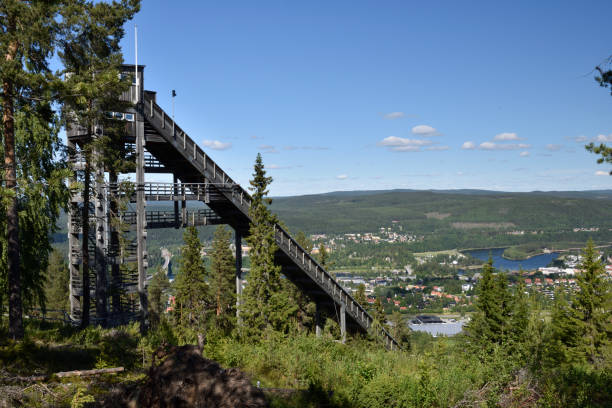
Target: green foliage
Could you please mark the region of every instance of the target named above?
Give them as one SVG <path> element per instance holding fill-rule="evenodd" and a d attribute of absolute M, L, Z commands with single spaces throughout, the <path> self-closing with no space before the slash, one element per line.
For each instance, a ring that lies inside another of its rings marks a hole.
<path fill-rule="evenodd" d="M 50 122 L 34 112 L 20 111 L 15 114 L 16 157 L 19 163 L 17 170 L 17 202 L 19 222 L 19 229 L 21 288 L 25 310 L 38 306 L 44 309 L 46 300 L 44 287 L 46 279 L 46 272 L 52 248 L 48 236 L 57 230 L 56 223 L 61 209 L 65 207 L 68 197 L 68 190 L 64 182 L 69 173 L 66 166 L 65 156 L 58 133 L 59 129 L 56 123 Z M 0 247 L 2 254 L 0 261 L 0 284 L 2 284 L 2 292 L 6 292 L 7 270 L 7 251 L 8 247 L 6 231 L 0 237 Z M 0 224 L 7 226 L 6 213 L 3 206 L 0 210 Z M 6 191 L 0 187 L 0 196 L 4 195 Z"/>
<path fill-rule="evenodd" d="M 69 308 L 69 269 L 64 254 L 54 249 L 50 256 L 46 276 L 45 294 L 47 302 L 46 305 L 47 309 L 65 311 L 63 312 L 68 312 Z"/>
<path fill-rule="evenodd" d="M 384 308 L 380 297 L 377 297 L 375 303 L 373 313 L 373 318 L 379 322 L 380 324 L 384 324 L 386 321 L 386 316 Z"/>
<path fill-rule="evenodd" d="M 394 339 L 398 342 L 404 351 L 407 351 L 411 349 L 411 331 L 408 327 L 408 322 L 406 316 L 396 311 L 391 314 L 390 321 L 391 325 L 390 329 L 390 333 Z"/>
<path fill-rule="evenodd" d="M 283 287 L 281 280 L 281 267 L 274 264 L 274 255 L 277 250 L 274 234 L 274 224 L 277 218 L 271 214 L 268 207 L 271 201 L 267 196 L 268 187 L 273 178 L 267 177 L 260 153 L 258 154 L 254 168 L 253 178 L 250 182 L 253 193 L 249 214 L 251 218 L 250 233 L 247 241 L 251 249 L 249 254 L 250 260 L 250 270 L 248 276 L 248 283 L 241 298 L 240 315 L 242 322 L 240 328 L 242 337 L 255 339 L 270 329 L 286 333 L 292 328 L 292 320 L 298 308 L 290 302 L 289 294 Z"/>
<path fill-rule="evenodd" d="M 365 284 L 361 283 L 358 286 L 354 297 L 357 302 L 365 308 L 367 305 L 367 300 L 365 292 Z"/>
<path fill-rule="evenodd" d="M 215 231 L 212 247 L 211 258 L 210 277 L 209 282 L 215 308 L 215 312 L 213 315 L 213 326 L 227 334 L 233 330 L 236 320 L 236 283 L 234 259 L 230 247 L 231 232 L 223 226 L 219 226 Z"/>
<path fill-rule="evenodd" d="M 216 342 L 215 350 L 205 356 L 212 355 L 225 366 L 240 366 L 251 375 L 254 381 L 261 381 L 262 387 L 295 388 L 306 390 L 289 397 L 272 397 L 271 406 L 286 407 L 317 407 L 321 406 L 370 408 L 440 406 L 452 406 L 462 400 L 469 390 L 476 389 L 497 378 L 500 373 L 492 374 L 485 371 L 483 364 L 462 349 L 460 345 L 437 346 L 437 341 L 429 337 L 424 347 L 429 353 L 411 354 L 404 352 L 388 352 L 373 342 L 353 341 L 345 345 L 324 337 L 298 335 L 285 338 L 276 336 L 254 344 L 246 344 L 230 339 Z"/>
<path fill-rule="evenodd" d="M 209 306 L 210 294 L 210 289 L 205 280 L 206 276 L 206 269 L 201 255 L 202 245 L 197 234 L 197 230 L 193 227 L 188 227 L 184 233 L 184 238 L 185 244 L 182 248 L 181 252 L 180 267 L 179 271 L 174 282 L 174 291 L 175 293 L 177 322 L 180 327 L 186 331 L 196 331 L 203 330 L 207 319 L 206 313 Z"/>
<path fill-rule="evenodd" d="M 155 328 L 160 324 L 162 317 L 165 312 L 168 299 L 168 291 L 170 287 L 170 283 L 163 268 L 158 268 L 150 282 L 148 288 L 148 297 L 149 317 L 151 326 Z"/>
<path fill-rule="evenodd" d="M 88 403 L 96 402 L 94 396 L 87 394 L 87 387 L 83 386 L 79 386 L 76 391 L 71 401 L 70 406 L 72 408 L 82 408 Z"/>
<path fill-rule="evenodd" d="M 119 163 L 128 159 L 121 156 L 124 152 L 124 132 L 118 131 L 119 125 L 110 123 L 105 117 L 105 111 L 123 111 L 128 104 L 120 101 L 120 95 L 131 86 L 130 79 L 121 77 L 119 68 L 123 61 L 120 42 L 124 35 L 123 25 L 134 16 L 140 6 L 140 0 L 125 0 L 109 2 L 96 2 L 84 0 L 74 0 L 66 3 L 65 7 L 60 8 L 60 25 L 63 33 L 58 39 L 58 56 L 63 66 L 64 79 L 57 85 L 63 105 L 62 115 L 65 124 L 72 129 L 79 130 L 87 143 L 79 145 L 81 154 L 86 163 L 84 170 L 78 172 L 82 186 L 83 203 L 81 213 L 82 236 L 86 237 L 89 233 L 90 224 L 89 205 L 92 193 L 90 187 L 93 177 L 103 178 L 104 174 L 96 173 L 93 169 L 97 167 L 103 169 L 105 164 L 111 168 L 111 182 L 116 182 L 114 175 L 116 170 L 126 170 L 130 167 Z M 82 238 L 82 282 L 83 288 L 81 326 L 89 325 L 90 293 L 89 250 L 86 238 Z M 105 285 L 97 285 L 96 296 L 100 301 L 96 303 L 96 312 L 100 318 L 107 314 Z M 111 208 L 116 215 L 116 202 L 111 202 Z M 116 152 L 110 153 L 109 147 L 120 147 Z M 117 302 L 118 294 L 114 292 L 113 307 Z M 115 266 L 113 273 L 115 280 L 119 272 Z M 105 125 L 109 125 L 109 134 L 104 134 Z M 111 239 L 116 242 L 116 235 L 111 233 Z"/>
<path fill-rule="evenodd" d="M 329 255 L 326 248 L 324 244 L 320 244 L 319 248 L 318 261 L 321 266 L 325 269 L 328 269 L 329 265 Z"/>
<path fill-rule="evenodd" d="M 295 236 L 295 238 L 296 242 L 309 254 L 312 250 L 314 245 L 312 241 L 308 238 L 304 232 L 300 230 L 300 232 L 299 230 Z"/>
<path fill-rule="evenodd" d="M 609 353 L 611 349 L 612 339 L 612 294 L 609 281 L 606 276 L 604 268 L 593 246 L 593 242 L 589 241 L 583 252 L 583 259 L 576 277 L 579 290 L 569 296 L 568 301 L 561 294 L 554 307 L 552 321 L 552 340 L 551 349 L 556 353 L 555 364 L 583 365 L 587 364 L 597 368 L 610 367 Z"/>
<path fill-rule="evenodd" d="M 488 262 L 484 265 L 482 277 L 477 286 L 477 293 L 478 297 L 475 303 L 476 311 L 473 315 L 471 320 L 465 327 L 465 337 L 469 350 L 479 355 L 484 361 L 489 360 L 491 355 L 498 353 L 507 355 L 509 360 L 514 361 L 518 364 L 524 363 L 528 357 L 525 349 L 529 349 L 529 340 L 526 336 L 530 318 L 530 307 L 526 298 L 524 285 L 520 282 L 515 292 L 509 289 L 506 275 L 502 273 L 495 275 L 491 257 Z"/>
<path fill-rule="evenodd" d="M 612 163 L 612 147 L 608 147 L 608 146 L 602 143 L 598 146 L 593 143 L 591 143 L 585 146 L 586 150 L 590 152 L 602 156 L 597 159 L 597 164 L 608 163 Z M 610 173 L 612 176 L 612 169 Z"/>

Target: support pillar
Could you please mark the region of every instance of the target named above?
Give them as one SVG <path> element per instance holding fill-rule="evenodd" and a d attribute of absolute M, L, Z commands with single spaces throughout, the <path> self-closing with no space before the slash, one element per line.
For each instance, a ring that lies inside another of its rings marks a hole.
<path fill-rule="evenodd" d="M 82 290 L 82 279 L 80 275 L 80 241 L 79 236 L 81 231 L 80 222 L 80 213 L 77 193 L 72 191 L 69 207 L 68 225 L 69 271 L 70 275 L 69 292 L 70 318 L 74 321 L 79 320 L 81 316 L 80 297 L 79 290 Z M 74 142 L 68 139 L 67 143 L 70 160 L 73 164 L 75 169 L 71 174 L 69 180 L 69 185 L 75 185 L 77 177 L 76 173 L 79 163 L 79 159 L 76 153 L 76 146 Z"/>
<path fill-rule="evenodd" d="M 136 196 L 137 206 L 136 210 L 137 222 L 136 230 L 137 238 L 137 257 L 138 279 L 138 289 L 141 326 L 140 328 L 142 333 L 146 332 L 148 327 L 148 308 L 147 295 L 145 286 L 146 280 L 147 259 L 146 242 L 146 201 L 144 187 L 145 178 L 144 165 L 144 148 L 145 146 L 144 123 L 140 107 L 139 105 L 137 115 L 137 120 L 135 124 L 136 140 L 136 179 L 137 191 Z"/>
<path fill-rule="evenodd" d="M 341 340 L 343 344 L 346 342 L 346 307 L 344 303 L 342 303 L 340 309 L 340 324 L 341 336 Z"/>
<path fill-rule="evenodd" d="M 118 177 L 117 173 L 112 168 L 109 172 L 109 183 L 110 187 L 108 192 L 109 210 L 108 214 L 110 235 L 109 250 L 109 260 L 111 264 L 111 282 L 110 286 L 111 308 L 111 314 L 115 317 L 122 313 L 121 296 L 121 273 L 119 261 L 120 255 L 120 237 L 118 227 L 119 213 L 118 196 L 119 192 Z"/>
<path fill-rule="evenodd" d="M 178 202 L 178 198 L 179 192 L 177 183 L 178 181 L 176 174 L 173 174 L 173 191 L 174 199 L 173 203 L 174 207 L 174 213 L 175 229 L 178 229 L 180 226 L 179 221 Z M 184 224 L 184 220 L 183 218 L 183 222 Z"/>
<path fill-rule="evenodd" d="M 236 272 L 235 270 L 236 282 L 236 312 L 237 322 L 239 326 L 241 322 L 239 311 L 240 313 L 240 307 L 242 292 L 242 263 L 241 236 L 240 232 L 236 228 L 235 233 L 235 264 Z"/>
<path fill-rule="evenodd" d="M 102 326 L 106 326 L 107 312 L 107 286 L 108 282 L 107 275 L 107 269 L 106 248 L 107 244 L 106 229 L 106 197 L 104 185 L 104 164 L 101 159 L 101 152 L 96 148 L 93 153 L 94 175 L 94 205 L 95 227 L 95 255 L 94 257 L 96 277 L 95 298 L 96 316 L 99 322 Z M 101 131 L 101 127 L 95 127 L 96 138 Z"/>
<path fill-rule="evenodd" d="M 185 195 L 186 194 L 185 189 L 185 188 L 182 182 L 181 183 L 181 198 L 182 196 L 181 205 L 181 216 L 183 221 L 183 227 L 187 227 L 188 223 Z M 195 226 L 195 220 L 194 221 L 193 226 Z"/>

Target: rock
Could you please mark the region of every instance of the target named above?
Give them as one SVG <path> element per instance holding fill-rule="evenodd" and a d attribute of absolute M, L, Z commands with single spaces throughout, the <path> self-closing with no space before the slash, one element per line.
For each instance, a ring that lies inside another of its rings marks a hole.
<path fill-rule="evenodd" d="M 135 397 L 137 401 L 136 406 L 149 407 L 169 407 L 228 408 L 239 407 L 252 408 L 269 407 L 262 390 L 252 386 L 246 375 L 236 368 L 225 370 L 217 362 L 203 358 L 197 346 L 184 346 L 174 348 L 173 352 L 158 366 L 154 366 L 150 369 L 149 376 L 145 383 L 138 391 Z"/>

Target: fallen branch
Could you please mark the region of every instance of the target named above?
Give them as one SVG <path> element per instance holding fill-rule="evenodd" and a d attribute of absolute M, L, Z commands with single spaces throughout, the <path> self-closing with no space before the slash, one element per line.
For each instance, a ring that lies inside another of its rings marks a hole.
<path fill-rule="evenodd" d="M 121 372 L 124 371 L 124 367 L 115 367 L 113 368 L 109 368 L 89 370 L 79 370 L 63 372 L 59 372 L 52 375 L 53 376 L 60 378 L 74 376 L 86 376 L 104 374 Z"/>
<path fill-rule="evenodd" d="M 78 370 L 62 372 L 55 373 L 50 375 L 30 376 L 19 376 L 4 378 L 0 378 L 0 382 L 34 382 L 45 381 L 50 379 L 54 377 L 60 378 L 77 376 L 77 377 L 116 373 L 124 371 L 124 367 L 112 367 L 114 368 L 109 368 L 86 370 Z"/>

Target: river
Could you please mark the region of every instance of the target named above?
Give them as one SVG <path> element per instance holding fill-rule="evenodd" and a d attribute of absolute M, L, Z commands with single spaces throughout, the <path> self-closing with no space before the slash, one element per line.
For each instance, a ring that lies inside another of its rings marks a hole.
<path fill-rule="evenodd" d="M 419 331 L 423 331 L 428 333 L 434 336 L 444 335 L 445 336 L 452 336 L 457 334 L 462 331 L 462 327 L 467 321 L 460 320 L 455 322 L 435 323 L 409 324 L 409 326 L 412 330 Z"/>
<path fill-rule="evenodd" d="M 462 251 L 478 259 L 487 261 L 490 254 L 493 260 L 493 266 L 499 270 L 505 270 L 516 271 L 521 268 L 525 270 L 536 270 L 540 267 L 545 267 L 559 256 L 559 252 L 552 252 L 550 253 L 537 255 L 527 259 L 518 261 L 509 260 L 502 257 L 505 248 L 494 248 L 492 249 L 487 249 L 464 251 Z"/>

